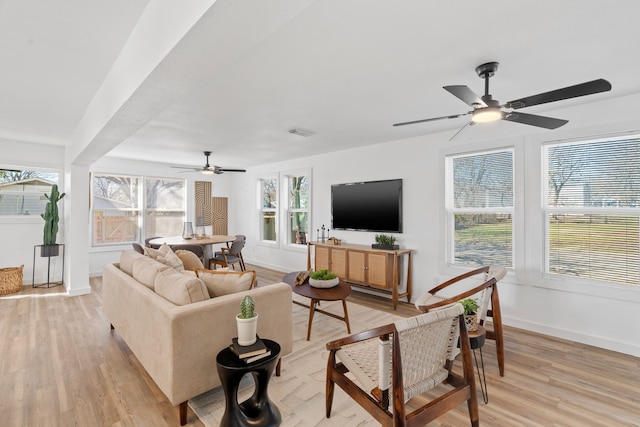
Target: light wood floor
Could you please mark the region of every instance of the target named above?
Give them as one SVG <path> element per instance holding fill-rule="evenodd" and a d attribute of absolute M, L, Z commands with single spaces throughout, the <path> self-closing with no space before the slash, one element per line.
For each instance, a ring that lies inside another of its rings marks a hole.
<path fill-rule="evenodd" d="M 60 287 L 47 290 L 28 287 L 18 294 L 0 297 L 0 426 L 179 426 L 178 414 L 146 373 L 116 332 L 111 331 L 101 309 L 101 278 L 91 279 L 92 294 L 67 298 Z M 640 426 L 640 359 L 621 354 L 506 327 L 506 376 L 498 376 L 494 342 L 486 342 L 484 353 L 489 391 L 489 405 L 480 402 L 480 418 L 482 426 Z M 349 300 L 381 310 L 391 311 L 388 300 L 354 291 Z M 434 422 L 433 426 L 468 426 L 466 407 L 462 405 L 457 410 Z M 279 281 L 283 273 L 250 266 L 258 271 L 260 286 Z M 415 314 L 413 307 L 406 303 L 399 306 L 398 313 L 408 315 Z M 188 426 L 203 426 L 189 409 Z"/>

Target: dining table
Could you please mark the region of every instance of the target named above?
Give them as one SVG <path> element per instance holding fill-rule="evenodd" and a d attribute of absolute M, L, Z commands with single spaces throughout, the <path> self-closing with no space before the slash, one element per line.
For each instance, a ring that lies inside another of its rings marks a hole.
<path fill-rule="evenodd" d="M 236 239 L 236 236 L 230 235 L 206 235 L 201 237 L 194 237 L 190 239 L 185 239 L 181 236 L 176 236 L 160 237 L 150 240 L 148 244 L 155 245 L 169 244 L 169 246 L 182 245 L 198 245 L 204 247 L 205 265 L 206 267 L 208 264 L 208 260 L 214 257 L 213 245 L 222 244 L 226 244 L 227 246 Z"/>

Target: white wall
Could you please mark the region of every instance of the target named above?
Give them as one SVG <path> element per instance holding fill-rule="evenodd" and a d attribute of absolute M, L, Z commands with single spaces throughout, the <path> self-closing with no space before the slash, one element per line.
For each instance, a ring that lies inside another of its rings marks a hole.
<path fill-rule="evenodd" d="M 543 274 L 540 265 L 543 249 L 542 235 L 538 235 L 542 226 L 540 181 L 541 146 L 551 135 L 543 132 L 530 136 L 506 137 L 502 139 L 462 138 L 454 143 L 447 140 L 453 132 L 439 135 L 431 135 L 251 168 L 246 175 L 234 177 L 233 186 L 244 191 L 234 191 L 230 209 L 233 219 L 233 233 L 247 234 L 249 240 L 243 253 L 247 262 L 287 272 L 306 268 L 306 251 L 297 251 L 282 247 L 266 247 L 258 244 L 258 217 L 256 191 L 256 180 L 259 175 L 299 168 L 312 168 L 312 239 L 316 238 L 316 230 L 323 225 L 330 228 L 330 186 L 337 183 L 403 178 L 404 232 L 397 235 L 401 247 L 413 249 L 413 300 L 439 282 L 465 271 L 446 264 L 444 256 L 444 155 L 451 152 L 510 146 L 516 149 L 516 167 L 521 171 L 515 184 L 529 193 L 517 195 L 516 219 L 521 238 L 517 243 L 516 267 L 500 284 L 500 295 L 504 321 L 509 325 L 635 355 L 640 356 L 640 329 L 633 326 L 637 323 L 636 313 L 640 311 L 640 289 L 634 286 L 595 284 L 567 279 L 556 280 Z M 616 121 L 596 108 L 597 116 L 593 116 L 592 127 L 553 133 L 554 138 L 581 138 L 617 132 L 631 132 L 640 128 L 640 122 L 632 120 L 611 125 L 595 125 L 604 120 Z M 370 245 L 375 233 L 348 231 L 334 231 L 330 234 L 342 238 L 343 242 Z M 467 130 L 482 135 L 484 131 L 473 128 Z"/>

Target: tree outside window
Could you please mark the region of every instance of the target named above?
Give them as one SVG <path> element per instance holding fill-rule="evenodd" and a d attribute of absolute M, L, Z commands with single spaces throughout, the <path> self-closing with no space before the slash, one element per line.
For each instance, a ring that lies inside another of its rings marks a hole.
<path fill-rule="evenodd" d="M 277 222 L 278 218 L 277 214 L 278 202 L 277 204 L 278 192 L 278 178 L 266 178 L 260 180 L 261 207 L 260 212 L 260 229 L 261 233 L 260 240 L 264 241 L 275 242 L 277 241 Z"/>
<path fill-rule="evenodd" d="M 548 145 L 545 147 L 546 169 L 546 216 L 547 220 L 546 259 L 546 272 L 548 273 L 635 285 L 640 285 L 640 260 L 639 256 L 640 236 L 640 137 Z"/>
<path fill-rule="evenodd" d="M 181 233 L 185 215 L 185 208 L 186 188 L 184 180 L 163 178 L 101 174 L 94 174 L 92 180 L 92 194 L 93 244 L 100 245 L 117 244 L 139 242 L 147 237 L 177 235 Z"/>
<path fill-rule="evenodd" d="M 308 219 L 309 215 L 309 176 L 305 175 L 288 176 L 288 193 L 289 197 L 288 210 L 288 244 L 307 244 L 309 229 Z"/>
<path fill-rule="evenodd" d="M 511 149 L 502 151 L 450 156 L 448 160 L 448 178 L 450 191 L 447 202 L 448 221 L 450 225 L 449 239 L 451 248 L 448 259 L 449 263 L 476 266 L 495 264 L 513 267 L 513 153 Z"/>

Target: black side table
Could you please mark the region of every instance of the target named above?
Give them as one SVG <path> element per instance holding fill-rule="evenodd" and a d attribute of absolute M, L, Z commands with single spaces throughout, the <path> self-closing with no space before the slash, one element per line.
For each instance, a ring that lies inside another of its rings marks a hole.
<path fill-rule="evenodd" d="M 248 426 L 264 427 L 277 426 L 281 424 L 281 416 L 279 410 L 269 399 L 267 390 L 270 378 L 279 359 L 280 346 L 277 342 L 267 339 L 261 339 L 271 351 L 271 355 L 255 362 L 248 364 L 236 356 L 228 347 L 219 352 L 216 358 L 218 372 L 225 395 L 225 412 L 219 426 L 229 427 Z M 253 395 L 243 403 L 238 403 L 237 396 L 240 381 L 246 373 L 251 373 L 255 383 L 255 390 Z"/>
<path fill-rule="evenodd" d="M 482 346 L 484 345 L 486 336 L 486 329 L 482 326 L 478 325 L 478 329 L 475 331 L 469 331 L 468 333 L 470 342 L 470 346 L 473 351 L 474 359 L 479 380 L 481 390 L 484 402 L 486 405 L 488 402 L 488 391 L 487 387 L 486 380 L 482 350 Z M 482 375 L 480 375 L 480 368 L 478 364 L 478 360 L 476 354 L 476 349 L 479 350 L 482 369 Z"/>

